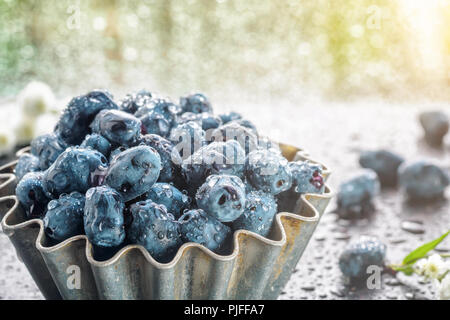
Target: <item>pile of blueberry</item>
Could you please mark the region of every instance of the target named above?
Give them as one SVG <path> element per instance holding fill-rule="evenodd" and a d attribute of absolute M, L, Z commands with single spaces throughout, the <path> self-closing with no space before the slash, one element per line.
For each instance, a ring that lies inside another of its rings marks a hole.
<path fill-rule="evenodd" d="M 260 135 L 254 125 L 235 112 L 214 116 L 210 102 L 204 95 L 197 93 L 183 97 L 176 103 L 145 90 L 130 94 L 117 104 L 107 91 L 97 90 L 72 99 L 62 114 L 53 132 L 36 138 L 31 144 L 31 154 L 21 155 L 15 170 L 17 181 L 16 194 L 28 218 L 42 218 L 47 237 L 56 243 L 76 235 L 85 234 L 96 250 L 114 252 L 128 244 L 138 244 L 144 246 L 156 261 L 169 262 L 183 243 L 196 242 L 217 253 L 223 253 L 231 244 L 230 238 L 235 230 L 246 229 L 267 237 L 281 198 L 298 198 L 301 193 L 323 193 L 324 185 L 321 166 L 305 161 L 290 162 L 284 158 L 277 144 Z"/>

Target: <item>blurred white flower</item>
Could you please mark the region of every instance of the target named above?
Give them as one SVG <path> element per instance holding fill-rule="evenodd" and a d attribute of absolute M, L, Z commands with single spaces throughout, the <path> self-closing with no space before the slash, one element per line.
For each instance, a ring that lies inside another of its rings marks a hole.
<path fill-rule="evenodd" d="M 33 138 L 35 135 L 34 130 L 35 132 L 35 124 L 33 120 L 28 118 L 22 118 L 20 122 L 16 125 L 13 131 L 17 144 L 22 145 L 28 144 Z"/>
<path fill-rule="evenodd" d="M 438 285 L 438 289 L 439 299 L 442 300 L 450 300 L 450 273 L 447 273 L 447 274 Z"/>
<path fill-rule="evenodd" d="M 14 148 L 15 148 L 16 142 L 15 136 L 13 130 L 5 126 L 1 126 L 0 129 L 0 155 L 5 155 L 9 153 L 13 152 Z"/>
<path fill-rule="evenodd" d="M 37 116 L 51 109 L 55 104 L 55 97 L 53 92 L 51 88 L 46 84 L 42 82 L 33 81 L 28 84 L 21 92 L 18 97 L 18 103 L 22 111 L 22 116 L 32 118 Z"/>
<path fill-rule="evenodd" d="M 433 254 L 428 258 L 419 260 L 416 265 L 416 270 L 419 274 L 423 275 L 427 278 L 432 279 L 438 279 L 445 274 L 448 270 L 448 264 L 443 260 L 441 256 L 437 254 Z"/>
<path fill-rule="evenodd" d="M 34 133 L 33 138 L 51 132 L 54 128 L 59 118 L 58 114 L 51 113 L 47 113 L 42 115 L 41 115 L 36 119 L 34 129 Z"/>

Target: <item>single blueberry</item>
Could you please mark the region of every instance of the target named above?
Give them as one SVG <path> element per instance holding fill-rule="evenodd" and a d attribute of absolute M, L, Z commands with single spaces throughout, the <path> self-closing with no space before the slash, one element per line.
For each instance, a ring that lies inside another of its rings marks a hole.
<path fill-rule="evenodd" d="M 106 184 L 120 192 L 125 202 L 129 201 L 149 191 L 158 178 L 161 170 L 161 159 L 158 153 L 155 149 L 144 145 L 134 147 L 130 148 L 120 153 L 113 158 L 107 171 L 105 179 Z"/>
<path fill-rule="evenodd" d="M 38 137 L 32 140 L 31 145 L 31 153 L 39 158 L 39 164 L 41 170 L 45 170 L 51 166 L 56 159 L 68 146 L 68 145 L 55 134 L 46 134 Z"/>
<path fill-rule="evenodd" d="M 287 190 L 292 186 L 292 174 L 287 160 L 280 154 L 272 152 L 269 150 L 259 149 L 261 150 L 256 150 L 250 153 L 247 158 L 245 168 L 245 174 L 248 180 L 255 188 L 275 195 Z"/>
<path fill-rule="evenodd" d="M 218 141 L 216 142 L 234 140 L 238 141 L 247 154 L 253 151 L 258 149 L 258 138 L 251 129 L 242 126 L 238 123 L 234 122 L 230 122 L 217 128 L 213 130 L 210 137 L 211 141 Z"/>
<path fill-rule="evenodd" d="M 245 185 L 239 177 L 228 175 L 212 175 L 207 178 L 205 183 L 198 189 L 196 196 L 196 202 L 199 208 L 205 210 L 210 215 L 222 222 L 230 222 L 235 220 L 243 213 L 246 199 L 245 189 Z"/>
<path fill-rule="evenodd" d="M 163 263 L 168 262 L 176 255 L 178 248 L 182 245 L 182 241 L 179 230 L 179 223 L 174 218 L 172 214 L 167 212 L 166 206 L 157 204 L 150 200 L 135 203 L 131 207 L 131 212 L 133 220 L 127 232 L 130 242 L 144 246 L 149 252 L 152 257 L 156 260 Z"/>
<path fill-rule="evenodd" d="M 45 170 L 43 183 L 45 191 L 53 197 L 57 197 L 64 193 L 69 193 L 76 191 L 84 193 L 91 187 L 101 185 L 105 177 L 108 162 L 105 156 L 96 150 L 77 147 L 69 147 L 59 156 L 49 169 Z"/>
<path fill-rule="evenodd" d="M 181 107 L 166 99 L 156 98 L 157 99 L 152 99 L 149 103 L 142 107 L 137 110 L 135 114 L 136 117 L 141 118 L 145 116 L 150 113 L 157 113 L 163 116 L 163 117 L 171 127 L 174 125 L 177 117 L 182 111 Z"/>
<path fill-rule="evenodd" d="M 51 199 L 47 196 L 43 186 L 43 172 L 30 172 L 25 175 L 16 186 L 16 195 L 26 214 L 28 218 L 41 218 L 44 216 L 48 203 Z"/>
<path fill-rule="evenodd" d="M 140 118 L 143 127 L 142 134 L 156 134 L 163 137 L 167 137 L 170 133 L 171 125 L 169 121 L 160 113 L 154 111 L 150 111 L 150 112 Z"/>
<path fill-rule="evenodd" d="M 246 199 L 245 208 L 243 214 L 233 222 L 233 230 L 238 230 L 242 229 L 251 231 L 259 234 L 263 236 L 267 236 L 270 230 L 274 218 L 277 212 L 277 204 L 273 195 L 259 191 L 253 191 L 247 194 Z"/>
<path fill-rule="evenodd" d="M 107 186 L 93 187 L 87 191 L 84 209 L 84 227 L 86 235 L 91 243 L 100 247 L 116 247 L 122 244 L 125 238 L 124 218 L 123 213 L 124 207 L 124 203 L 120 194 L 115 190 Z"/>
<path fill-rule="evenodd" d="M 121 111 L 125 111 L 125 112 L 133 114 L 140 108 L 145 106 L 151 102 L 153 95 L 152 93 L 144 89 L 142 89 L 142 90 L 128 94 L 126 96 L 121 102 L 119 107 Z"/>
<path fill-rule="evenodd" d="M 89 147 L 100 152 L 106 157 L 108 157 L 110 153 L 111 149 L 111 143 L 104 137 L 98 134 L 94 133 L 86 136 L 82 143 L 81 143 L 80 147 L 85 148 L 89 148 Z"/>
<path fill-rule="evenodd" d="M 179 190 L 171 184 L 167 183 L 155 183 L 152 187 L 147 194 L 147 198 L 158 204 L 163 205 L 167 208 L 167 211 L 174 215 L 178 219 L 182 215 L 183 211 L 189 208 L 191 200 L 186 194 L 186 193 Z"/>
<path fill-rule="evenodd" d="M 47 206 L 47 212 L 43 218 L 44 230 L 49 237 L 57 241 L 62 241 L 71 237 L 85 233 L 84 232 L 83 220 L 85 201 L 85 196 L 77 192 L 74 192 L 69 195 L 65 194 L 60 196 L 58 199 L 50 201 Z"/>
<path fill-rule="evenodd" d="M 76 97 L 71 100 L 67 107 L 63 112 L 55 128 L 55 132 L 67 143 L 73 145 L 81 143 L 85 136 L 90 132 L 89 125 L 94 119 L 98 112 L 105 109 L 118 109 L 118 107 L 114 101 L 112 95 L 106 91 L 102 90 L 95 90 L 83 96 Z"/>
<path fill-rule="evenodd" d="M 154 134 L 148 134 L 143 136 L 141 140 L 141 144 L 144 144 L 155 149 L 159 154 L 161 158 L 161 163 L 162 167 L 158 181 L 163 182 L 172 182 L 176 183 L 180 178 L 180 173 L 182 160 L 177 149 L 175 149 L 173 144 L 169 141 L 158 135 Z"/>
<path fill-rule="evenodd" d="M 40 171 L 39 160 L 39 158 L 31 154 L 29 154 L 25 153 L 20 156 L 16 165 L 14 169 L 14 172 L 16 177 L 16 181 L 20 181 L 26 173 Z"/>
<path fill-rule="evenodd" d="M 393 186 L 397 185 L 397 177 L 398 167 L 405 161 L 402 157 L 392 152 L 385 150 L 378 150 L 376 151 L 366 151 L 361 153 L 359 159 L 360 165 L 364 168 L 368 168 L 374 170 L 377 174 L 379 179 L 382 186 Z"/>
<path fill-rule="evenodd" d="M 443 138 L 449 130 L 450 125 L 448 116 L 444 112 L 438 111 L 430 111 L 428 112 L 424 112 L 420 114 L 419 119 L 422 126 L 425 132 L 425 139 L 429 144 L 434 145 L 440 146 L 443 142 Z"/>
<path fill-rule="evenodd" d="M 101 135 L 109 140 L 113 146 L 118 146 L 122 145 L 131 146 L 138 142 L 141 132 L 141 126 L 142 124 L 140 120 L 131 114 L 117 110 L 103 110 L 98 113 L 91 125 L 91 128 L 93 132 Z"/>
<path fill-rule="evenodd" d="M 430 160 L 419 160 L 421 161 L 407 162 L 402 164 L 398 169 L 399 181 L 400 186 L 412 200 L 425 201 L 431 200 L 443 197 L 445 190 L 450 185 L 450 177 L 444 170 Z"/>
<path fill-rule="evenodd" d="M 200 93 L 196 93 L 183 97 L 180 98 L 180 105 L 183 111 L 184 112 L 188 112 L 197 113 L 197 114 L 206 112 L 211 113 L 212 113 L 212 108 L 210 103 L 206 96 Z"/>
<path fill-rule="evenodd" d="M 368 169 L 364 169 L 361 173 L 346 181 L 341 184 L 337 196 L 338 212 L 342 218 L 360 218 L 374 211 L 373 199 L 380 192 L 380 185 L 376 173 L 372 170 Z"/>
<path fill-rule="evenodd" d="M 345 249 L 340 256 L 339 261 L 339 268 L 345 276 L 351 279 L 360 279 L 368 277 L 368 267 L 375 266 L 384 267 L 384 260 L 386 253 L 386 245 L 381 242 L 376 238 L 368 236 L 362 236 L 355 241 L 352 241 Z"/>
<path fill-rule="evenodd" d="M 223 224 L 215 218 L 206 214 L 202 209 L 195 209 L 185 212 L 179 219 L 181 236 L 184 242 L 191 242 L 198 243 L 215 252 L 221 252 L 224 248 L 227 241 L 232 236 L 231 230 L 229 227 Z"/>
<path fill-rule="evenodd" d="M 205 132 L 198 123 L 192 121 L 175 126 L 177 127 L 172 128 L 169 139 L 174 143 L 176 148 L 179 152 L 182 159 L 186 159 L 199 149 L 206 144 L 205 137 Z"/>
<path fill-rule="evenodd" d="M 292 177 L 292 184 L 295 192 L 303 194 L 308 193 L 313 193 L 322 194 L 324 191 L 324 179 L 322 173 L 322 166 L 318 164 L 312 163 L 309 161 L 295 161 L 288 164 Z"/>

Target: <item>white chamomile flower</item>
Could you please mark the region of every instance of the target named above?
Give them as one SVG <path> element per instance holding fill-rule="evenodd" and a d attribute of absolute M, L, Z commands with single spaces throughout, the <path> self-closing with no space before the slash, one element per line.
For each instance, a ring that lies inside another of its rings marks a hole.
<path fill-rule="evenodd" d="M 423 275 L 427 278 L 432 279 L 438 279 L 447 272 L 448 268 L 447 264 L 445 262 L 440 255 L 434 254 L 426 259 L 422 259 L 418 261 L 416 265 L 416 269 L 419 274 Z"/>
<path fill-rule="evenodd" d="M 441 281 L 438 286 L 438 291 L 440 301 L 441 300 L 450 300 L 450 273 L 447 273 L 447 274 Z"/>
<path fill-rule="evenodd" d="M 13 130 L 5 126 L 1 126 L 0 129 L 0 155 L 5 155 L 9 153 L 13 152 L 14 148 L 15 148 L 16 142 L 15 136 Z"/>
<path fill-rule="evenodd" d="M 33 81 L 28 84 L 21 92 L 18 97 L 18 103 L 22 111 L 24 117 L 33 118 L 51 109 L 55 104 L 55 97 L 53 92 L 51 88 L 46 84 L 42 82 Z"/>

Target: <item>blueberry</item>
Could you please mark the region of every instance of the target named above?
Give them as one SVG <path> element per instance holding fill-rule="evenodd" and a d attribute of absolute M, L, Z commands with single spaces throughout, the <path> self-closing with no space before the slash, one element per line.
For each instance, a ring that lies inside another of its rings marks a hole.
<path fill-rule="evenodd" d="M 374 170 L 377 174 L 379 179 L 382 186 L 393 186 L 397 185 L 397 174 L 398 168 L 404 161 L 404 159 L 398 155 L 392 152 L 385 150 L 379 150 L 375 151 L 366 151 L 361 153 L 359 160 L 360 165 L 364 168 L 368 168 Z"/>
<path fill-rule="evenodd" d="M 424 112 L 420 114 L 419 119 L 422 126 L 425 132 L 425 139 L 429 144 L 434 145 L 441 145 L 443 141 L 443 137 L 446 135 L 449 130 L 449 120 L 448 116 L 444 113 L 440 111 L 432 111 L 428 112 Z"/>
<path fill-rule="evenodd" d="M 155 183 L 152 187 L 147 194 L 147 198 L 158 204 L 163 205 L 167 208 L 167 211 L 174 215 L 176 219 L 179 218 L 183 212 L 185 210 L 189 208 L 191 200 L 185 193 L 179 190 L 171 184 L 167 183 Z"/>
<path fill-rule="evenodd" d="M 267 236 L 270 230 L 274 218 L 277 212 L 277 204 L 275 198 L 270 194 L 259 191 L 253 191 L 247 194 L 246 199 L 245 208 L 243 214 L 233 222 L 233 230 L 238 230 L 242 229 L 251 231 L 259 234 L 263 236 Z"/>
<path fill-rule="evenodd" d="M 154 111 L 150 111 L 150 112 L 140 118 L 143 128 L 143 133 L 145 134 L 149 133 L 150 134 L 155 134 L 159 135 L 163 137 L 167 137 L 169 135 L 171 127 L 171 123 L 160 113 Z"/>
<path fill-rule="evenodd" d="M 182 160 L 177 149 L 175 149 L 172 143 L 162 137 L 155 134 L 149 134 L 142 137 L 141 143 L 153 148 L 158 152 L 161 158 L 161 163 L 162 167 L 158 181 L 162 182 L 177 182 L 178 179 L 180 179 L 180 172 Z"/>
<path fill-rule="evenodd" d="M 191 112 L 184 112 L 178 116 L 176 121 L 177 123 L 177 125 L 185 123 L 192 121 L 197 123 L 197 124 L 201 126 L 202 125 L 201 114 L 199 114 Z"/>
<path fill-rule="evenodd" d="M 375 266 L 384 267 L 384 260 L 386 253 L 386 245 L 382 243 L 376 238 L 367 236 L 362 236 L 358 239 L 350 243 L 341 254 L 339 260 L 339 268 L 345 276 L 351 279 L 361 279 L 366 278 L 368 274 L 367 269 L 370 266 Z"/>
<path fill-rule="evenodd" d="M 116 247 L 122 244 L 125 238 L 124 217 L 123 215 L 124 205 L 121 195 L 115 190 L 107 186 L 101 186 L 99 187 L 92 188 L 87 191 L 84 209 L 84 226 L 85 232 L 90 242 L 99 247 Z"/>
<path fill-rule="evenodd" d="M 198 123 L 191 121 L 186 123 L 180 124 L 173 128 L 172 128 L 169 139 L 174 143 L 183 160 L 187 158 L 202 147 L 205 143 L 205 133 Z"/>
<path fill-rule="evenodd" d="M 67 107 L 63 112 L 55 128 L 55 132 L 67 143 L 73 145 L 81 143 L 85 136 L 90 132 L 89 125 L 94 119 L 98 112 L 104 109 L 118 109 L 118 108 L 111 95 L 107 91 L 95 90 L 83 96 L 77 97 L 71 100 Z"/>
<path fill-rule="evenodd" d="M 201 122 L 202 128 L 202 129 L 206 131 L 211 129 L 215 129 L 221 126 L 222 125 L 222 121 L 221 118 L 210 113 L 202 112 L 204 113 L 199 114 L 199 118 Z"/>
<path fill-rule="evenodd" d="M 182 110 L 181 107 L 166 99 L 156 98 L 158 99 L 153 99 L 147 104 L 143 107 L 139 108 L 135 114 L 136 117 L 141 118 L 152 112 L 162 115 L 165 120 L 172 126 L 174 126 L 177 115 L 181 113 Z"/>
<path fill-rule="evenodd" d="M 230 112 L 228 113 L 219 115 L 224 125 L 234 120 L 238 120 L 242 119 L 242 116 L 238 113 L 234 112 Z"/>
<path fill-rule="evenodd" d="M 338 213 L 344 218 L 359 218 L 368 214 L 374 210 L 373 199 L 379 193 L 380 185 L 376 174 L 373 170 L 365 169 L 361 173 L 346 181 L 341 184 L 337 195 Z"/>
<path fill-rule="evenodd" d="M 41 170 L 45 170 L 50 167 L 59 155 L 66 149 L 68 145 L 55 134 L 46 134 L 36 138 L 32 140 L 31 145 L 31 153 L 39 158 L 39 164 Z"/>
<path fill-rule="evenodd" d="M 180 100 L 180 105 L 183 111 L 183 112 L 202 113 L 206 112 L 210 113 L 212 112 L 212 108 L 210 103 L 206 96 L 200 93 L 194 93 L 196 94 L 192 94 L 185 97 L 181 97 Z"/>
<path fill-rule="evenodd" d="M 142 90 L 128 94 L 126 96 L 121 102 L 119 107 L 121 111 L 125 111 L 125 112 L 133 114 L 140 108 L 145 106 L 151 102 L 153 96 L 152 93 L 144 89 L 142 89 Z"/>
<path fill-rule="evenodd" d="M 51 199 L 47 197 L 46 193 L 43 186 L 43 172 L 30 172 L 25 175 L 20 181 L 16 187 L 16 195 L 20 203 L 24 209 L 26 214 L 28 218 L 41 218 L 45 214 L 46 208 L 48 203 Z"/>
<path fill-rule="evenodd" d="M 106 157 L 108 157 L 110 153 L 111 149 L 111 145 L 109 141 L 104 137 L 98 134 L 94 133 L 93 134 L 87 135 L 81 144 L 80 147 L 84 148 L 88 148 L 89 147 L 100 152 L 101 153 Z"/>
<path fill-rule="evenodd" d="M 223 249 L 225 244 L 232 234 L 230 228 L 213 217 L 208 215 L 202 209 L 195 209 L 185 212 L 179 219 L 181 236 L 184 242 L 194 242 L 202 245 L 212 251 L 219 252 Z"/>
<path fill-rule="evenodd" d="M 207 178 L 205 183 L 198 189 L 196 196 L 196 201 L 199 208 L 205 210 L 210 215 L 222 222 L 230 222 L 235 220 L 243 213 L 246 199 L 245 186 L 239 177 L 228 175 L 212 175 Z"/>
<path fill-rule="evenodd" d="M 127 149 L 127 147 L 121 146 L 119 147 L 115 148 L 117 149 L 112 150 L 109 156 L 109 162 L 112 162 L 113 158 L 122 152 L 126 151 Z"/>
<path fill-rule="evenodd" d="M 70 193 L 74 191 L 84 193 L 90 188 L 102 184 L 108 163 L 106 157 L 98 151 L 91 149 L 85 149 L 78 147 L 70 147 L 59 156 L 49 169 L 45 171 L 43 184 L 45 191 L 55 198 L 64 193 Z"/>
<path fill-rule="evenodd" d="M 450 177 L 445 171 L 431 161 L 427 160 L 418 161 L 402 164 L 399 168 L 399 185 L 406 193 L 410 199 L 415 200 L 423 201 L 431 200 L 443 197 L 445 190 L 450 183 Z"/>
<path fill-rule="evenodd" d="M 292 184 L 295 192 L 303 194 L 308 193 L 313 193 L 322 194 L 324 191 L 324 179 L 322 175 L 322 165 L 312 163 L 308 161 L 296 161 L 294 162 L 290 162 L 288 165 L 292 175 Z"/>
<path fill-rule="evenodd" d="M 179 230 L 179 223 L 174 218 L 172 214 L 167 212 L 166 207 L 155 203 L 149 200 L 136 203 L 131 206 L 131 212 L 133 217 L 133 221 L 127 232 L 130 242 L 144 246 L 149 252 L 154 259 L 160 262 L 168 262 L 174 257 L 182 243 Z"/>
<path fill-rule="evenodd" d="M 247 158 L 245 168 L 245 173 L 248 180 L 255 188 L 275 195 L 287 190 L 292 186 L 292 174 L 287 160 L 282 155 L 266 150 L 262 149 L 260 150 L 256 150 L 250 153 Z"/>
<path fill-rule="evenodd" d="M 131 114 L 117 110 L 104 110 L 98 113 L 91 125 L 92 131 L 101 135 L 108 139 L 112 145 L 118 146 L 122 145 L 127 146 L 133 146 L 138 140 L 141 133 L 141 121 Z"/>
<path fill-rule="evenodd" d="M 51 238 L 57 241 L 62 241 L 71 237 L 85 233 L 84 232 L 83 220 L 85 201 L 85 196 L 77 192 L 74 192 L 69 195 L 61 195 L 59 199 L 50 201 L 47 206 L 47 212 L 43 220 L 45 233 Z"/>
<path fill-rule="evenodd" d="M 212 131 L 211 136 L 211 141 L 218 141 L 216 142 L 234 140 L 238 141 L 247 154 L 257 149 L 258 145 L 258 139 L 256 135 L 250 129 L 246 128 L 235 122 L 230 122 Z"/>
<path fill-rule="evenodd" d="M 120 192 L 125 202 L 133 199 L 149 191 L 158 178 L 161 170 L 161 158 L 155 149 L 142 145 L 141 146 L 133 147 L 119 154 L 113 158 L 107 171 L 105 179 L 106 184 Z"/>
<path fill-rule="evenodd" d="M 243 177 L 245 162 L 245 153 L 238 142 L 234 140 L 232 140 L 225 142 L 214 142 L 201 148 L 190 157 L 183 161 L 182 168 L 182 173 L 189 186 L 189 190 L 196 190 L 205 180 L 210 174 L 227 174 L 237 176 L 241 178 Z"/>
<path fill-rule="evenodd" d="M 255 135 L 258 136 L 258 133 L 256 127 L 251 121 L 244 119 L 241 119 L 237 120 L 233 120 L 227 123 L 235 123 L 248 129 Z"/>
<path fill-rule="evenodd" d="M 19 181 L 28 173 L 31 172 L 35 172 L 40 171 L 39 160 L 35 155 L 25 153 L 20 156 L 16 165 L 14 169 L 14 172 L 16 176 L 16 180 Z"/>

